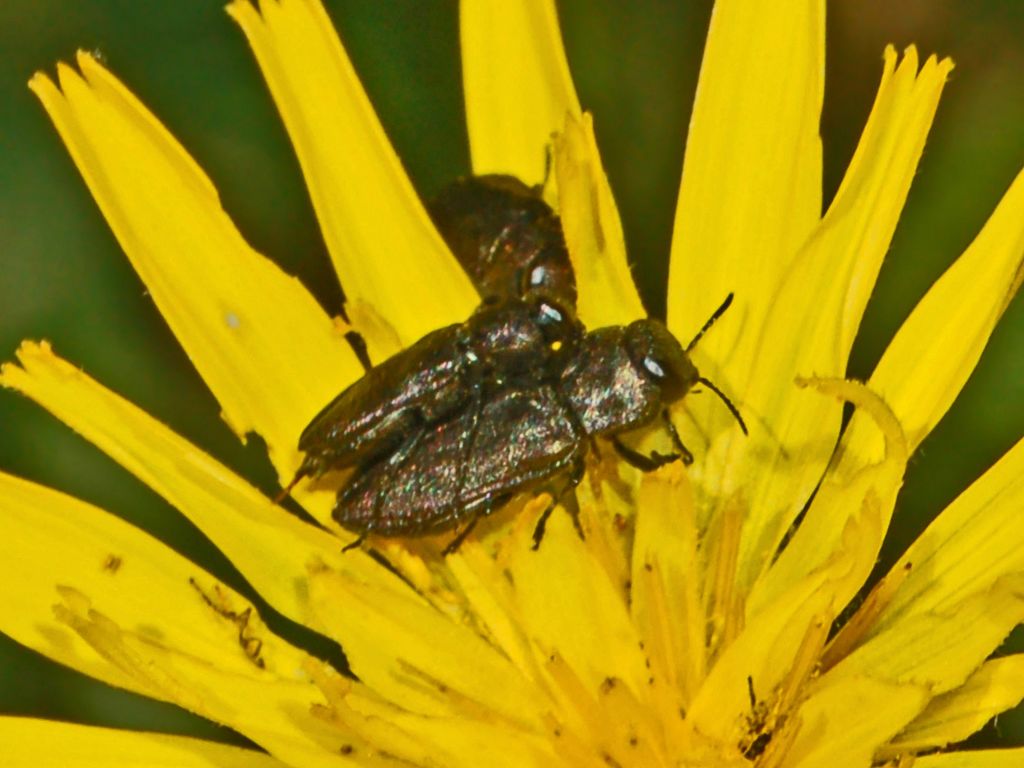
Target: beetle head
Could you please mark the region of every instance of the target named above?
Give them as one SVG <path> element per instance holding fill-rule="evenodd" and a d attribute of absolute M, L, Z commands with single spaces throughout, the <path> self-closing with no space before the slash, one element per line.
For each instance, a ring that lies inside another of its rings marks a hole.
<path fill-rule="evenodd" d="M 632 364 L 647 380 L 659 387 L 664 403 L 671 403 L 682 398 L 700 378 L 698 371 L 677 339 L 659 321 L 648 318 L 635 321 L 626 328 L 624 341 Z"/>

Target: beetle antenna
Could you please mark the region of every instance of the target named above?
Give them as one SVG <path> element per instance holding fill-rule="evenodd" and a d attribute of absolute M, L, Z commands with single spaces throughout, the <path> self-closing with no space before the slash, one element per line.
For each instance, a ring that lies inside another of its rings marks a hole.
<path fill-rule="evenodd" d="M 703 377 L 698 377 L 695 381 L 704 385 L 718 396 L 727 407 L 738 423 L 744 435 L 749 435 L 748 430 L 744 421 L 738 410 L 728 397 L 709 380 Z"/>
<path fill-rule="evenodd" d="M 689 343 L 685 349 L 688 354 L 702 337 L 723 314 L 730 306 L 735 296 L 731 291 L 722 303 L 705 323 L 695 336 Z"/>

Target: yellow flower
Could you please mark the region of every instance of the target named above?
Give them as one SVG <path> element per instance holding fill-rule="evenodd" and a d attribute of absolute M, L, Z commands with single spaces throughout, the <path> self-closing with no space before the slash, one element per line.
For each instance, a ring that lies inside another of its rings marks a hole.
<path fill-rule="evenodd" d="M 1024 656 L 990 656 L 1024 614 L 1024 445 L 1019 444 L 943 512 L 882 581 L 856 602 L 878 555 L 908 458 L 954 400 L 1021 279 L 1024 256 L 1024 174 L 1018 177 L 972 245 L 930 290 L 900 329 L 867 385 L 843 380 L 849 350 L 918 161 L 951 62 L 886 50 L 879 97 L 834 203 L 821 215 L 820 114 L 824 49 L 824 1 L 720 0 L 714 10 L 688 142 L 671 255 L 668 326 L 688 339 L 727 293 L 736 292 L 736 306 L 694 352 L 698 366 L 733 396 L 752 427 L 746 439 L 713 397 L 690 395 L 675 416 L 697 463 L 642 476 L 596 459 L 578 493 L 587 540 L 578 539 L 566 515 L 555 514 L 537 553 L 529 538 L 545 499 L 516 504 L 446 559 L 429 540 L 376 541 L 391 570 L 363 551 L 340 552 L 351 538 L 330 521 L 331 492 L 299 485 L 295 496 L 323 528 L 300 521 L 195 447 L 38 343 L 25 342 L 0 382 L 34 399 L 166 498 L 212 539 L 274 610 L 342 644 L 355 680 L 273 634 L 244 598 L 143 532 L 90 505 L 10 475 L 0 475 L 0 532 L 5 543 L 0 630 L 31 649 L 110 684 L 182 706 L 245 735 L 269 754 L 193 740 L 0 717 L 5 764 L 240 766 L 398 765 L 473 766 L 1012 766 L 1024 761 L 1024 750 L 928 754 L 960 741 L 1024 696 Z M 301 285 L 249 247 L 224 212 L 211 182 L 153 116 L 93 57 L 80 53 L 77 64 L 31 81 L 126 253 L 237 434 L 259 433 L 283 484 L 299 465 L 296 438 L 313 413 L 361 372 L 343 337 L 349 326 L 326 315 Z M 470 312 L 479 299 L 427 219 L 321 7 L 313 0 L 235 0 L 228 9 L 249 39 L 296 149 L 353 322 L 378 360 Z M 556 201 L 579 279 L 581 318 L 591 327 L 627 321 L 643 313 L 630 279 L 619 220 L 592 133 L 570 80 L 552 3 L 467 3 L 460 10 L 466 102 L 474 172 L 506 172 L 540 183 L 552 134 Z M 857 406 L 842 430 L 842 402 Z"/>

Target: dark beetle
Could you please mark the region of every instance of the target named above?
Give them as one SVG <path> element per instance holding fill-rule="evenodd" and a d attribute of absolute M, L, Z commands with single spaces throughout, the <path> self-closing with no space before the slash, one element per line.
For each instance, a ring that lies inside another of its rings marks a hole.
<path fill-rule="evenodd" d="M 489 299 L 464 323 L 454 324 L 429 333 L 413 345 L 376 366 L 331 401 L 315 416 L 299 438 L 299 449 L 307 454 L 294 479 L 371 463 L 396 451 L 406 439 L 449 417 L 497 389 L 509 386 L 528 386 L 557 375 L 563 366 L 558 361 L 583 333 L 583 329 L 569 312 L 539 294 L 520 300 Z"/>
<path fill-rule="evenodd" d="M 569 308 L 575 308 L 577 296 L 576 284 L 559 217 L 542 199 L 540 187 L 529 187 L 515 177 L 495 174 L 462 178 L 445 187 L 427 207 L 438 230 L 483 297 L 521 297 L 539 290 Z"/>
<path fill-rule="evenodd" d="M 444 551 L 453 551 L 477 522 L 521 492 L 533 490 L 561 478 L 551 489 L 557 502 L 582 479 L 585 455 L 593 438 L 608 437 L 626 460 L 647 471 L 672 460 L 692 461 L 664 413 L 668 405 L 683 397 L 698 381 L 706 384 L 677 340 L 658 321 L 642 319 L 628 325 L 603 328 L 586 334 L 554 360 L 562 367 L 556 379 L 546 376 L 527 377 L 493 389 L 477 388 L 460 409 L 422 429 L 414 430 L 397 449 L 385 456 L 366 462 L 339 494 L 333 517 L 346 528 L 359 533 L 389 536 L 434 534 L 465 525 Z M 665 418 L 679 453 L 647 456 L 632 451 L 617 439 L 617 435 L 651 423 L 659 417 Z M 542 516 L 534 534 L 535 546 L 539 544 L 553 502 Z"/>
<path fill-rule="evenodd" d="M 577 290 L 557 217 L 533 190 L 511 177 L 493 176 L 456 181 L 431 207 L 440 230 L 485 299 L 468 321 L 435 331 L 366 374 L 326 406 L 304 430 L 298 445 L 307 455 L 294 479 L 357 467 L 339 491 L 332 517 L 359 536 L 353 546 L 371 533 L 386 536 L 420 536 L 461 528 L 444 552 L 453 551 L 479 520 L 519 493 L 550 486 L 557 502 L 581 480 L 588 445 L 597 437 L 609 438 L 624 459 L 646 471 L 673 460 L 693 461 L 668 419 L 667 408 L 701 382 L 721 397 L 746 432 L 736 408 L 692 365 L 687 352 L 730 304 L 731 295 L 685 350 L 663 325 L 652 318 L 586 332 L 572 314 Z M 627 447 L 617 436 L 649 424 L 662 417 L 676 447 L 671 455 L 643 455 Z M 554 503 L 543 514 L 533 536 L 537 546 Z"/>

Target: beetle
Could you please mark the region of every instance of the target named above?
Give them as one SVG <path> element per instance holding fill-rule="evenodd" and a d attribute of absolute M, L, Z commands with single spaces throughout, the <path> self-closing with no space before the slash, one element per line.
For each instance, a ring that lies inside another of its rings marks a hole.
<path fill-rule="evenodd" d="M 547 519 L 555 507 L 582 479 L 586 454 L 595 438 L 609 438 L 626 461 L 647 472 L 673 460 L 693 461 L 668 419 L 665 410 L 700 382 L 721 396 L 746 434 L 746 427 L 738 411 L 713 384 L 699 374 L 686 351 L 661 323 L 648 317 L 624 326 L 611 326 L 586 333 L 554 360 L 560 371 L 518 380 L 493 389 L 477 388 L 465 406 L 421 429 L 413 430 L 394 451 L 366 462 L 339 493 L 333 515 L 338 524 L 361 535 L 414 536 L 439 533 L 463 526 L 443 551 L 453 552 L 481 519 L 520 494 L 553 484 L 553 499 L 540 517 L 533 533 L 534 549 L 539 546 Z M 619 440 L 619 435 L 647 425 L 659 417 L 666 419 L 677 453 L 648 456 L 633 451 Z M 697 339 L 729 305 L 728 299 L 703 328 Z"/>
<path fill-rule="evenodd" d="M 511 175 L 490 174 L 460 178 L 443 188 L 428 205 L 428 210 L 438 230 L 483 297 L 523 297 L 529 293 L 539 291 L 574 310 L 577 298 L 576 282 L 559 217 L 542 198 L 540 186 L 531 187 Z"/>
<path fill-rule="evenodd" d="M 481 519 L 520 493 L 550 487 L 554 498 L 534 528 L 534 548 L 538 546 L 552 508 L 580 482 L 588 449 L 598 437 L 609 439 L 626 461 L 646 471 L 676 460 L 693 462 L 667 415 L 667 409 L 700 382 L 719 395 L 746 434 L 744 420 L 728 398 L 698 372 L 688 352 L 729 306 L 731 294 L 685 349 L 659 321 L 648 318 L 587 332 L 575 317 L 576 285 L 558 218 L 540 198 L 538 191 L 509 176 L 484 176 L 456 181 L 430 206 L 439 229 L 483 296 L 481 305 L 467 321 L 437 330 L 365 374 L 328 404 L 303 431 L 298 446 L 306 455 L 287 492 L 300 478 L 355 467 L 339 489 L 332 517 L 343 527 L 359 535 L 348 547 L 358 546 L 367 535 L 418 536 L 460 529 L 443 552 L 452 553 Z M 672 454 L 641 455 L 620 440 L 620 435 L 648 425 L 660 417 L 665 423 L 675 448 Z"/>
<path fill-rule="evenodd" d="M 299 448 L 306 455 L 288 489 L 301 478 L 370 463 L 397 450 L 404 439 L 448 417 L 489 393 L 505 386 L 526 386 L 556 374 L 562 368 L 556 359 L 572 347 L 584 330 L 572 314 L 540 293 L 512 301 L 495 296 L 483 302 L 467 321 L 440 328 L 367 372 L 325 406 L 310 422 L 299 437 Z"/>

